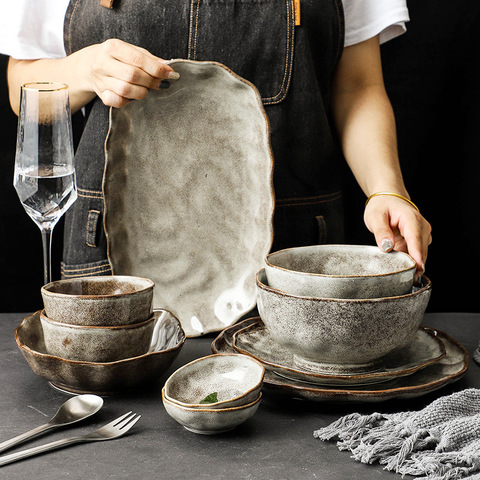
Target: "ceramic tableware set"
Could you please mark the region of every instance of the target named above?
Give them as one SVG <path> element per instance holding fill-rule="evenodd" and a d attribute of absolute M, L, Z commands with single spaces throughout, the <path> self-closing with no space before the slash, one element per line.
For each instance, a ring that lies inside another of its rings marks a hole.
<path fill-rule="evenodd" d="M 153 309 L 152 303 L 154 284 L 151 280 L 132 276 L 104 276 L 55 281 L 42 287 L 41 292 L 45 309 L 28 316 L 16 330 L 16 342 L 35 373 L 45 377 L 54 385 L 62 389 L 77 393 L 90 393 L 111 394 L 147 383 L 166 371 L 183 346 L 185 335 L 178 320 L 171 312 L 161 309 Z"/>
<path fill-rule="evenodd" d="M 283 250 L 269 254 L 266 258 L 266 266 L 257 273 L 257 304 L 260 317 L 248 319 L 224 330 L 212 343 L 212 350 L 217 353 L 235 352 L 245 354 L 261 362 L 267 370 L 264 381 L 265 387 L 277 393 L 317 401 L 380 401 L 388 398 L 416 396 L 436 389 L 460 377 L 465 372 L 468 358 L 464 348 L 448 335 L 422 325 L 422 321 L 431 293 L 431 281 L 424 275 L 421 285 L 414 285 L 416 267 L 414 261 L 409 255 L 399 252 L 383 253 L 375 246 L 347 245 L 317 245 Z"/>

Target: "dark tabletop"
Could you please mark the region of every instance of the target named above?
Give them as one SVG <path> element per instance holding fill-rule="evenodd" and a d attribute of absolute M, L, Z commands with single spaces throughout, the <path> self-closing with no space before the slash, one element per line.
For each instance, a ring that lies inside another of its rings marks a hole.
<path fill-rule="evenodd" d="M 167 415 L 161 400 L 161 387 L 168 376 L 180 366 L 198 357 L 210 354 L 214 334 L 199 338 L 188 339 L 180 354 L 169 370 L 151 389 L 137 393 L 105 397 L 102 410 L 86 421 L 37 438 L 12 451 L 87 432 L 130 410 L 140 413 L 143 417 L 130 433 L 117 440 L 73 446 L 14 463 L 0 468 L 0 479 L 16 480 L 97 479 L 227 479 L 286 479 L 356 480 L 401 479 L 400 475 L 385 471 L 379 465 L 364 465 L 352 460 L 347 452 L 340 452 L 333 442 L 323 442 L 313 437 L 313 431 L 348 413 L 390 412 L 421 409 L 436 398 L 470 387 L 480 388 L 480 367 L 471 359 L 466 375 L 456 382 L 424 396 L 408 400 L 393 400 L 371 404 L 337 404 L 296 400 L 265 394 L 260 407 L 255 416 L 232 431 L 213 436 L 197 435 L 186 430 Z M 16 345 L 13 332 L 25 315 L 19 314 L 0 314 L 0 442 L 24 432 L 49 420 L 69 395 L 50 386 L 48 382 L 33 373 Z M 472 355 L 480 339 L 480 314 L 458 313 L 428 313 L 423 323 L 446 332 L 465 346 Z"/>

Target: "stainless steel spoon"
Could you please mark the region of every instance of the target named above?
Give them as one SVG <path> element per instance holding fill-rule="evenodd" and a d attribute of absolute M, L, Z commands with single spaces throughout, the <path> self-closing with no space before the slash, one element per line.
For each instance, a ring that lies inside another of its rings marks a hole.
<path fill-rule="evenodd" d="M 74 396 L 68 400 L 58 409 L 56 413 L 48 422 L 29 431 L 4 442 L 0 444 L 0 452 L 10 448 L 29 439 L 37 436 L 51 429 L 68 425 L 84 419 L 99 411 L 103 404 L 103 399 L 99 396 L 88 394 Z"/>

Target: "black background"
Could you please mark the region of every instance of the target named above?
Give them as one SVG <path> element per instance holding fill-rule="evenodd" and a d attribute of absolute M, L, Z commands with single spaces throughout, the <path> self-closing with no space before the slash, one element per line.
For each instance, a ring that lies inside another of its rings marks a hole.
<path fill-rule="evenodd" d="M 385 82 L 396 115 L 400 157 L 406 184 L 412 198 L 432 225 L 433 240 L 426 266 L 426 273 L 433 285 L 429 311 L 446 311 L 473 312 L 479 310 L 476 294 L 480 262 L 480 255 L 477 247 L 480 199 L 480 90 L 480 1 L 472 0 L 409 0 L 410 20 L 406 34 L 382 46 Z M 40 231 L 21 206 L 12 185 L 17 121 L 9 106 L 5 75 L 7 59 L 0 55 L 0 269 L 2 280 L 0 288 L 0 308 L 2 312 L 26 312 L 41 308 L 40 286 L 44 282 Z M 363 225 L 363 209 L 365 198 L 349 174 L 346 178 L 346 198 L 348 243 L 373 244 L 373 238 Z M 63 223 L 59 222 L 53 232 L 53 257 L 54 277 L 59 278 Z"/>

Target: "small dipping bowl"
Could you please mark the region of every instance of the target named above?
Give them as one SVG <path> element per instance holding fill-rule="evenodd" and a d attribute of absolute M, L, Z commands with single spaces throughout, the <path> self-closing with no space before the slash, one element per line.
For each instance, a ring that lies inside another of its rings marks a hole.
<path fill-rule="evenodd" d="M 260 394 L 256 400 L 248 404 L 229 408 L 190 408 L 182 406 L 165 398 L 164 389 L 162 389 L 162 400 L 167 413 L 185 428 L 193 433 L 210 435 L 217 434 L 232 430 L 252 417 L 256 412 L 260 404 L 262 395 Z"/>
<path fill-rule="evenodd" d="M 395 251 L 384 253 L 377 246 L 359 245 L 314 245 L 286 249 L 271 253 L 266 258 L 265 270 L 269 285 L 273 288 L 295 295 L 328 298 L 360 299 L 398 296 L 410 293 L 413 285 L 416 271 L 416 264 L 412 257 L 405 253 Z"/>
<path fill-rule="evenodd" d="M 51 320 L 72 325 L 95 326 L 109 326 L 126 325 L 145 321 L 151 317 L 153 310 L 153 295 L 154 283 L 149 279 L 131 276 L 112 275 L 59 280 L 45 285 L 41 289 L 41 293 L 46 315 Z"/>
<path fill-rule="evenodd" d="M 39 316 L 43 331 L 45 345 L 48 353 L 65 359 L 92 362 L 110 362 L 138 356 L 147 353 L 151 343 L 155 322 L 154 314 L 146 321 L 129 325 L 115 326 L 93 326 L 71 325 L 53 320 L 46 316 L 44 309 Z"/>
<path fill-rule="evenodd" d="M 164 396 L 168 401 L 187 408 L 216 409 L 240 406 L 251 403 L 258 398 L 262 388 L 265 370 L 261 363 L 245 355 L 239 354 L 214 354 L 193 361 L 179 368 L 166 381 L 164 387 Z M 199 403 L 214 392 L 218 401 L 205 403 Z"/>

